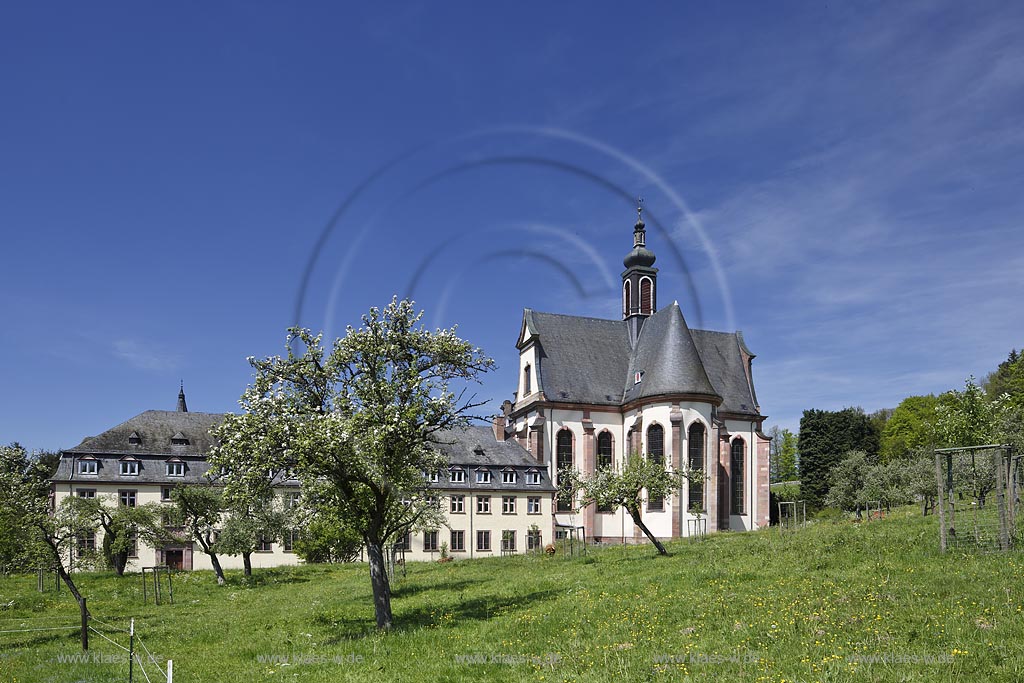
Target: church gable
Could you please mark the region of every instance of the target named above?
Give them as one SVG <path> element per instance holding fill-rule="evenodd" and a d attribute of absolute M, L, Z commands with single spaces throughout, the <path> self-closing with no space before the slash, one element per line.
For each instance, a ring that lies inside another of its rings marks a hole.
<path fill-rule="evenodd" d="M 548 400 L 599 405 L 620 405 L 622 398 L 623 379 L 628 371 L 630 348 L 627 328 L 622 321 L 607 320 L 529 311 L 535 329 L 540 349 L 536 356 L 544 395 Z"/>

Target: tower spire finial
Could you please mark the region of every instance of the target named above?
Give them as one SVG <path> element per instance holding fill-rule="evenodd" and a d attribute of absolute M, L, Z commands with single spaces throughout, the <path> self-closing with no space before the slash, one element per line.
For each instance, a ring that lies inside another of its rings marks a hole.
<path fill-rule="evenodd" d="M 180 387 L 177 402 L 177 412 L 188 412 L 185 396 L 183 388 L 183 379 L 180 382 Z"/>
<path fill-rule="evenodd" d="M 645 224 L 642 217 L 643 207 L 643 199 L 639 197 L 637 199 L 637 221 L 634 227 L 634 247 L 645 247 Z"/>

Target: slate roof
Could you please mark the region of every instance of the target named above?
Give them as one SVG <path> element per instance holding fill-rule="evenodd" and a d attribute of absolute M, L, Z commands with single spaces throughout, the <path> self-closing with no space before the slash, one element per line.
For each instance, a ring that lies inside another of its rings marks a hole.
<path fill-rule="evenodd" d="M 627 322 L 623 321 L 546 313 L 525 309 L 524 328 L 537 338 L 539 366 L 536 370 L 539 388 L 547 400 L 596 405 L 620 405 L 641 398 L 680 393 L 704 395 L 716 401 L 721 398 L 720 411 L 759 416 L 752 384 L 748 379 L 741 351 L 741 334 L 689 329 L 677 302 L 651 315 L 645 322 L 635 348 L 630 345 Z M 633 379 L 638 371 L 644 373 L 638 385 Z"/>
<path fill-rule="evenodd" d="M 700 394 L 715 397 L 720 396 L 708 378 L 704 365 L 678 305 L 674 303 L 650 316 L 644 323 L 635 350 L 631 355 L 630 365 L 622 400 L 626 402 L 641 398 L 676 393 Z M 643 372 L 641 383 L 635 383 L 635 372 Z"/>
<path fill-rule="evenodd" d="M 437 436 L 438 442 L 435 447 L 447 456 L 452 465 L 476 466 L 481 465 L 499 468 L 506 466 L 538 466 L 536 459 L 514 439 L 503 441 L 495 440 L 491 426 L 472 425 L 468 429 L 439 432 Z"/>
<path fill-rule="evenodd" d="M 618 405 L 622 402 L 623 384 L 629 372 L 631 350 L 628 329 L 623 321 L 545 313 L 526 309 L 525 313 L 527 328 L 537 333 L 540 338 L 541 359 L 537 371 L 538 385 L 549 400 L 605 405 Z"/>
<path fill-rule="evenodd" d="M 720 411 L 744 414 L 758 415 L 757 403 L 752 384 L 748 381 L 741 352 L 742 338 L 740 333 L 730 333 L 702 330 L 692 330 L 691 333 L 708 375 L 717 394 L 722 397 L 723 402 L 719 407 Z"/>
<path fill-rule="evenodd" d="M 88 437 L 75 447 L 64 451 L 52 481 L 59 483 L 72 481 L 81 486 L 93 483 L 115 483 L 124 485 L 153 484 L 167 485 L 197 483 L 204 480 L 209 467 L 205 457 L 214 443 L 208 431 L 223 420 L 225 414 L 167 411 L 147 411 L 94 437 Z M 538 466 L 536 460 L 514 440 L 500 442 L 495 439 L 491 427 L 472 426 L 464 431 L 451 431 L 439 433 L 436 447 L 447 456 L 451 464 L 464 466 L 467 471 L 467 483 L 473 483 L 473 472 L 477 466 L 491 467 L 498 485 L 494 488 L 501 488 L 501 469 L 508 467 L 524 470 Z M 185 477 L 167 476 L 165 463 L 174 457 L 186 462 Z M 139 460 L 139 475 L 121 475 L 119 462 L 126 457 Z M 97 475 L 79 474 L 77 462 L 84 458 L 94 458 L 98 463 Z M 275 480 L 275 485 L 298 485 L 297 481 L 279 473 Z M 171 439 L 180 433 L 189 439 L 188 445 L 171 444 Z M 550 482 L 544 472 L 540 489 L 551 490 Z M 129 439 L 133 434 L 141 437 L 141 444 L 131 444 Z"/>
<path fill-rule="evenodd" d="M 204 455 L 214 446 L 209 431 L 223 420 L 225 414 L 150 410 L 142 413 L 96 436 L 85 438 L 78 446 L 63 451 L 69 453 L 98 453 L 178 455 Z M 179 432 L 190 441 L 187 445 L 172 444 L 172 440 Z M 131 444 L 129 438 L 134 432 L 142 439 L 140 444 Z"/>

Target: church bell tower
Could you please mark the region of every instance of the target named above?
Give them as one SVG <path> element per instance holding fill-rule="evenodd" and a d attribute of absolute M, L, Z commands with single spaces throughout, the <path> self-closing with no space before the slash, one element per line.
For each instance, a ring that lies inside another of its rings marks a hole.
<path fill-rule="evenodd" d="M 631 344 L 635 346 L 645 320 L 656 311 L 656 282 L 658 269 L 653 267 L 656 257 L 654 253 L 646 248 L 646 237 L 645 224 L 642 218 L 643 206 L 638 202 L 637 213 L 638 217 L 633 231 L 634 243 L 633 248 L 626 256 L 623 262 L 626 269 L 622 275 L 622 301 L 623 319 L 628 323 Z"/>

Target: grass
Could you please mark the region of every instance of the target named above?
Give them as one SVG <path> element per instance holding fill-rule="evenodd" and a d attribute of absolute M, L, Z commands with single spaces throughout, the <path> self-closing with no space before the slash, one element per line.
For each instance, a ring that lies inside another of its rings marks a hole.
<path fill-rule="evenodd" d="M 1017 553 L 994 555 L 938 554 L 936 521 L 909 509 L 870 523 L 820 523 L 799 532 L 764 531 L 669 543 L 671 557 L 657 557 L 649 546 L 597 550 L 582 558 L 532 556 L 408 565 L 408 575 L 394 582 L 396 631 L 375 634 L 368 573 L 364 566 L 312 566 L 258 571 L 252 586 L 229 572 L 229 586 L 217 587 L 210 573 L 198 572 L 175 575 L 175 605 L 143 606 L 138 575 L 119 579 L 104 573 L 79 575 L 79 584 L 97 618 L 122 628 L 132 616 L 145 645 L 160 661 L 175 659 L 175 680 L 211 683 L 273 681 L 608 681 L 1024 681 L 1024 557 Z M 94 635 L 89 652 L 99 661 L 59 661 L 81 653 L 74 630 L 0 634 L 0 681 L 127 681 L 127 666 L 115 646 Z M 37 593 L 34 576 L 0 577 L 0 630 L 77 623 L 77 608 L 66 591 Z M 100 628 L 124 645 L 127 635 Z M 145 666 L 154 683 L 158 677 L 152 664 Z"/>

